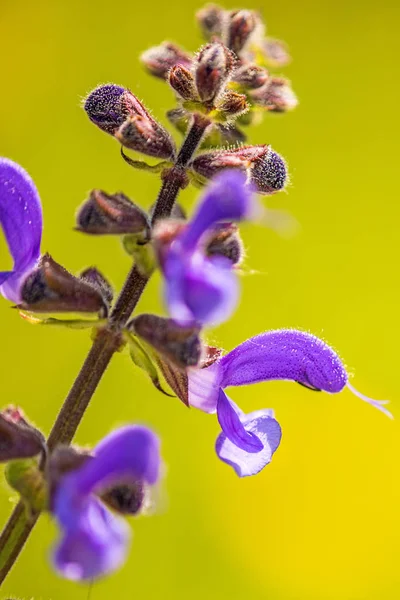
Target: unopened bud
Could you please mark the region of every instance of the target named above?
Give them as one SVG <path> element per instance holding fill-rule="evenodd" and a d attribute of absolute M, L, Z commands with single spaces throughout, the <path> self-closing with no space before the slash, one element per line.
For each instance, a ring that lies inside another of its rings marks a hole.
<path fill-rule="evenodd" d="M 181 65 L 172 66 L 168 76 L 168 81 L 171 86 L 183 100 L 194 101 L 199 100 L 193 74 L 185 67 Z"/>
<path fill-rule="evenodd" d="M 271 38 L 266 38 L 263 42 L 262 47 L 264 54 L 266 62 L 270 65 L 276 67 L 281 67 L 285 66 L 290 63 L 291 59 L 287 46 L 283 41 Z"/>
<path fill-rule="evenodd" d="M 289 80 L 282 78 L 274 77 L 269 80 L 266 85 L 251 93 L 251 96 L 254 102 L 264 107 L 268 110 L 274 112 L 285 112 L 293 109 L 298 105 L 298 100 L 292 89 Z"/>
<path fill-rule="evenodd" d="M 237 225 L 233 224 L 223 224 L 217 229 L 215 233 L 209 241 L 206 247 L 206 252 L 208 256 L 222 256 L 226 258 L 234 265 L 236 265 L 240 263 L 243 257 L 244 250 L 243 249 L 243 245 Z"/>
<path fill-rule="evenodd" d="M 250 179 L 252 184 L 254 184 L 258 192 L 262 194 L 272 194 L 281 190 L 285 187 L 288 177 L 286 164 L 283 158 L 269 147 L 266 155 L 254 161 L 252 165 Z"/>
<path fill-rule="evenodd" d="M 213 102 L 222 91 L 231 74 L 234 66 L 235 60 L 231 51 L 220 42 L 213 42 L 202 48 L 196 57 L 195 64 L 195 78 L 198 91 L 200 97 L 203 102 Z"/>
<path fill-rule="evenodd" d="M 111 285 L 108 281 L 96 267 L 91 267 L 84 270 L 80 275 L 80 279 L 82 279 L 88 283 L 92 286 L 98 289 L 101 294 L 108 304 L 110 305 L 113 299 L 114 293 L 113 289 Z"/>
<path fill-rule="evenodd" d="M 100 494 L 102 501 L 109 506 L 109 507 L 123 515 L 135 515 L 139 513 L 143 507 L 146 497 L 146 491 L 144 483 L 140 481 L 135 482 L 123 483 L 113 486 Z"/>
<path fill-rule="evenodd" d="M 115 136 L 123 146 L 141 153 L 158 158 L 169 159 L 173 158 L 175 151 L 174 143 L 168 132 L 156 121 L 147 113 L 141 115 L 137 114 L 128 118 L 115 133 Z"/>
<path fill-rule="evenodd" d="M 176 65 L 181 65 L 189 68 L 192 62 L 192 57 L 187 53 L 174 44 L 169 42 L 165 42 L 158 46 L 150 48 L 141 55 L 141 60 L 151 74 L 152 74 L 163 79 L 167 79 L 169 70 Z"/>
<path fill-rule="evenodd" d="M 13 406 L 10 406 L 0 412 L 0 462 L 4 462 L 16 459 L 31 458 L 45 451 L 46 446 L 44 437 L 41 432 L 31 425 L 25 418 L 21 409 Z"/>
<path fill-rule="evenodd" d="M 234 118 L 246 112 L 249 108 L 246 96 L 232 91 L 228 89 L 223 95 L 218 105 L 218 112 L 225 116 L 229 120 L 230 118 Z"/>
<path fill-rule="evenodd" d="M 22 303 L 18 305 L 19 309 L 35 312 L 49 313 L 62 312 L 97 313 L 102 317 L 108 314 L 108 305 L 99 290 L 85 280 L 75 277 L 52 259 L 50 255 L 46 254 L 40 260 L 37 267 L 30 273 L 23 283 L 21 291 Z"/>
<path fill-rule="evenodd" d="M 256 31 L 259 24 L 259 19 L 253 11 L 245 10 L 239 10 L 237 11 L 232 11 L 229 16 L 228 30 L 227 35 L 227 46 L 238 55 L 249 42 Z"/>
<path fill-rule="evenodd" d="M 179 368 L 184 369 L 191 366 L 196 366 L 200 361 L 202 349 L 199 336 L 200 328 L 195 326 L 191 327 L 181 327 L 172 319 L 164 318 L 149 314 L 142 314 L 132 320 L 127 328 L 151 346 L 167 360 Z"/>
<path fill-rule="evenodd" d="M 203 36 L 208 40 L 214 37 L 220 37 L 222 36 L 227 15 L 223 9 L 216 5 L 209 4 L 196 13 L 197 20 L 202 30 Z"/>
<path fill-rule="evenodd" d="M 232 78 L 233 81 L 237 83 L 241 86 L 246 89 L 256 89 L 262 87 L 268 81 L 269 75 L 267 70 L 255 64 L 245 64 L 234 71 Z"/>
<path fill-rule="evenodd" d="M 110 195 L 101 190 L 93 190 L 88 199 L 78 210 L 76 218 L 78 230 L 89 234 L 96 234 L 100 235 L 105 234 L 119 235 L 128 234 L 142 234 L 144 239 L 149 239 L 150 235 L 150 223 L 147 214 L 137 205 L 132 202 L 128 197 L 121 193 Z"/>

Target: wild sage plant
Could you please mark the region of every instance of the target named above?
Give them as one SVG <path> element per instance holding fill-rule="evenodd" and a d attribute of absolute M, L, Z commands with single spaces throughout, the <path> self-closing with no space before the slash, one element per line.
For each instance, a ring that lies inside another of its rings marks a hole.
<path fill-rule="evenodd" d="M 0 219 L 14 264 L 13 270 L 0 273 L 0 293 L 16 305 L 24 319 L 35 324 L 92 330 L 94 343 L 47 439 L 26 419 L 21 409 L 9 406 L 0 413 L 0 460 L 6 463 L 6 478 L 22 498 L 0 536 L 0 581 L 4 580 L 19 554 L 41 511 L 50 511 L 61 530 L 53 552 L 53 563 L 60 574 L 74 580 L 92 579 L 116 570 L 126 558 L 130 531 L 122 515 L 139 515 L 150 489 L 160 477 L 160 440 L 149 428 L 131 424 L 114 431 L 90 451 L 69 446 L 93 394 L 114 353 L 127 346 L 133 360 L 162 393 L 166 386 L 185 404 L 216 415 L 221 429 L 215 444 L 216 454 L 241 477 L 258 474 L 271 460 L 281 441 L 281 427 L 269 407 L 245 414 L 224 392 L 229 387 L 271 380 L 291 380 L 318 392 L 338 393 L 346 387 L 390 416 L 382 403 L 360 395 L 349 383 L 345 367 L 336 353 L 326 343 L 309 333 L 286 329 L 261 333 L 224 355 L 220 349 L 206 345 L 205 328 L 229 320 L 239 301 L 238 267 L 244 254 L 238 223 L 259 220 L 263 210 L 255 196 L 280 192 L 288 181 L 285 160 L 268 145 L 244 145 L 244 130 L 269 112 L 286 112 L 298 104 L 288 80 L 273 75 L 266 67 L 282 67 L 290 60 L 283 42 L 266 37 L 260 15 L 248 10 L 227 11 L 210 4 L 196 15 L 208 43 L 193 55 L 168 42 L 144 52 L 141 59 L 149 72 L 167 82 L 176 94 L 177 106 L 167 113 L 169 121 L 185 136 L 179 151 L 170 135 L 130 90 L 115 84 L 100 85 L 87 96 L 83 107 L 92 123 L 119 142 L 123 159 L 132 167 L 160 176 L 163 185 L 149 214 L 124 194 L 94 189 L 76 214 L 76 229 L 88 235 L 117 235 L 134 263 L 115 303 L 113 290 L 105 276 L 92 266 L 75 277 L 49 255 L 41 255 L 42 207 L 35 185 L 24 169 L 6 158 L 0 159 Z M 168 316 L 132 314 L 154 269 L 160 269 L 163 277 L 163 296 Z M 185 209 L 176 203 L 179 192 L 191 183 L 205 188 L 192 217 L 186 218 Z M 132 151 L 157 160 L 150 163 L 126 153 Z"/>

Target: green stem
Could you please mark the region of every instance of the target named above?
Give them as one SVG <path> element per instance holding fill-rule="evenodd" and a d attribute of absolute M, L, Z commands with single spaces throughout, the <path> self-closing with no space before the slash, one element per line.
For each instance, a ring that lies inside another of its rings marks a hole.
<path fill-rule="evenodd" d="M 73 438 L 95 391 L 113 355 L 120 348 L 122 341 L 121 332 L 136 306 L 144 290 L 149 278 L 141 274 L 133 264 L 106 326 L 99 330 L 85 361 L 59 413 L 48 438 L 48 446 L 50 451 L 58 444 L 69 444 Z M 153 224 L 157 219 L 170 215 L 180 189 L 186 185 L 185 168 L 198 147 L 209 124 L 204 118 L 195 116 L 191 127 L 184 141 L 174 165 L 166 174 L 156 204 L 152 219 Z M 2 584 L 10 570 L 16 561 L 40 514 L 27 516 L 24 504 L 20 501 L 12 513 L 0 536 L 0 585 Z"/>

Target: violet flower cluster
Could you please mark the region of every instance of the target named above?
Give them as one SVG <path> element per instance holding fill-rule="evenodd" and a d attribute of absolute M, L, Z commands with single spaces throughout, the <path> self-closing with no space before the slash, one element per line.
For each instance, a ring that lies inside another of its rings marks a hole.
<path fill-rule="evenodd" d="M 208 42 L 195 56 L 166 43 L 145 53 L 141 58 L 151 73 L 168 82 L 176 94 L 178 107 L 168 113 L 170 119 L 187 138 L 179 151 L 172 138 L 128 88 L 114 84 L 99 86 L 88 95 L 83 106 L 91 122 L 120 143 L 123 158 L 130 166 L 161 176 L 163 183 L 158 202 L 148 212 L 120 192 L 113 194 L 95 188 L 76 214 L 76 229 L 88 235 L 113 235 L 122 239 L 123 246 L 134 262 L 133 281 L 146 282 L 157 267 L 162 275 L 162 293 L 167 316 L 140 314 L 116 321 L 113 306 L 114 290 L 99 269 L 91 266 L 75 277 L 41 249 L 43 218 L 40 197 L 31 177 L 22 167 L 6 158 L 0 158 L 0 220 L 13 262 L 12 270 L 0 272 L 0 293 L 18 307 L 23 317 L 33 323 L 93 329 L 94 336 L 117 336 L 116 349 L 126 346 L 135 365 L 143 369 L 161 392 L 161 374 L 173 392 L 185 404 L 216 416 L 221 430 L 214 445 L 218 459 L 231 466 L 239 477 L 255 475 L 269 464 L 281 441 L 281 427 L 270 407 L 244 413 L 226 393 L 227 388 L 274 380 L 289 380 L 312 390 L 335 394 L 346 388 L 391 417 L 383 403 L 359 394 L 349 383 L 346 368 L 336 352 L 324 341 L 307 332 L 289 329 L 262 332 L 223 355 L 221 349 L 206 344 L 207 328 L 228 320 L 237 308 L 240 299 L 239 268 L 244 253 L 238 224 L 257 221 L 263 210 L 255 195 L 270 195 L 284 188 L 287 181 L 286 162 L 268 144 L 215 148 L 215 143 L 244 139 L 242 128 L 251 122 L 256 112 L 281 112 L 293 108 L 297 102 L 288 81 L 270 74 L 264 64 L 282 66 L 289 59 L 284 44 L 265 36 L 259 16 L 251 11 L 226 11 L 210 5 L 197 15 Z M 148 489 L 159 481 L 161 469 L 160 440 L 148 427 L 132 424 L 108 434 L 91 452 L 59 444 L 49 453 L 44 436 L 25 419 L 20 409 L 8 408 L 0 416 L 0 460 L 7 463 L 8 482 L 21 494 L 32 511 L 49 510 L 59 525 L 61 535 L 52 555 L 57 572 L 72 580 L 89 580 L 114 571 L 125 561 L 131 531 L 121 515 L 139 515 L 145 505 Z M 178 192 L 191 182 L 205 187 L 192 216 L 188 219 L 183 208 L 175 202 Z M 125 154 L 124 148 L 162 161 L 153 165 Z M 21 482 L 28 472 L 31 479 Z M 255 62 L 261 55 L 263 64 Z"/>

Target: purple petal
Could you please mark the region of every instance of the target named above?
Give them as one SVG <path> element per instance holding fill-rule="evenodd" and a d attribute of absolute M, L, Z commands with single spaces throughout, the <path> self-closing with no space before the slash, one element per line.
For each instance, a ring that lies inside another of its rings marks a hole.
<path fill-rule="evenodd" d="M 220 359 L 219 364 L 222 371 L 221 382 L 222 387 L 245 385 L 270 380 L 289 380 L 297 382 L 313 389 L 321 390 L 331 393 L 336 393 L 341 391 L 347 383 L 347 373 L 339 357 L 330 347 L 317 337 L 304 332 L 293 330 L 278 330 L 264 333 L 251 338 Z"/>
<path fill-rule="evenodd" d="M 234 406 L 221 388 L 220 387 L 217 408 L 217 414 L 219 423 L 223 432 L 229 441 L 243 450 L 249 453 L 259 453 L 263 448 L 263 444 L 253 433 L 246 431 L 241 421 L 240 415 L 236 411 Z"/>
<path fill-rule="evenodd" d="M 119 482 L 124 479 L 141 480 L 150 484 L 155 484 L 159 476 L 160 467 L 159 440 L 157 436 L 147 428 L 139 426 L 127 426 L 117 430 L 106 437 L 94 450 L 95 457 L 90 461 L 86 462 L 81 468 L 65 478 L 65 485 L 74 485 L 80 495 L 87 495 Z"/>
<path fill-rule="evenodd" d="M 262 449 L 258 452 L 250 452 L 243 449 L 234 443 L 222 432 L 218 437 L 216 443 L 216 451 L 220 459 L 233 467 L 239 477 L 243 477 L 257 474 L 270 462 L 274 453 L 280 444 L 281 438 L 281 429 L 279 424 L 273 417 L 273 411 L 266 409 L 253 412 L 247 415 L 242 414 L 240 420 L 244 430 L 258 439 L 262 445 Z M 232 401 L 228 401 L 233 405 Z"/>
<path fill-rule="evenodd" d="M 207 258 L 200 251 L 188 254 L 172 247 L 164 264 L 165 286 L 165 297 L 169 312 L 173 318 L 181 325 L 186 325 L 193 322 L 204 324 L 218 324 L 228 319 L 236 307 L 239 294 L 239 289 L 236 275 L 232 270 L 230 262 L 222 257 Z"/>
<path fill-rule="evenodd" d="M 250 187 L 246 185 L 246 176 L 241 172 L 237 170 L 225 171 L 215 178 L 207 188 L 194 216 L 186 229 L 180 237 L 180 243 L 184 251 L 193 251 L 204 234 L 218 223 L 223 222 L 240 221 L 244 219 L 249 218 L 256 212 L 256 203 L 252 196 L 252 192 Z"/>
<path fill-rule="evenodd" d="M 64 577 L 74 580 L 85 580 L 92 579 L 116 570 L 124 562 L 130 538 L 130 532 L 126 522 L 115 516 L 109 511 L 95 498 L 88 498 L 84 505 L 74 512 L 69 505 L 70 527 L 65 528 L 61 538 L 54 552 L 53 560 L 57 569 Z M 62 504 L 64 500 L 61 495 L 58 501 Z"/>
<path fill-rule="evenodd" d="M 42 220 L 42 210 L 39 196 L 33 181 L 24 169 L 17 164 L 8 159 L 0 158 L 0 222 L 4 232 L 8 246 L 14 262 L 13 271 L 0 272 L 0 293 L 9 300 L 16 302 L 20 301 L 19 289 L 22 281 L 32 269 L 40 256 L 40 248 L 43 225 Z"/>

